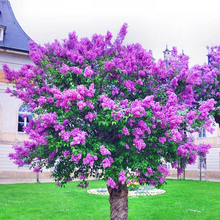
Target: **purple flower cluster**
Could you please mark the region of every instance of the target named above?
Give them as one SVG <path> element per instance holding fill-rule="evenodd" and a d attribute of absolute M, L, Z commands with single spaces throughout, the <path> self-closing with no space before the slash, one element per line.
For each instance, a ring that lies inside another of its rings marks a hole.
<path fill-rule="evenodd" d="M 60 137 L 66 142 L 69 142 L 70 141 L 70 137 L 72 137 L 72 141 L 70 143 L 71 146 L 75 145 L 84 144 L 85 144 L 86 138 L 87 133 L 84 131 L 82 131 L 78 128 L 76 128 L 71 131 L 67 131 L 63 130 L 59 133 Z"/>
<path fill-rule="evenodd" d="M 48 159 L 51 159 L 55 157 L 57 153 L 58 152 L 54 151 L 50 153 L 48 157 Z"/>
<path fill-rule="evenodd" d="M 169 176 L 169 170 L 163 166 L 161 165 L 162 166 L 158 166 L 158 171 L 162 174 L 166 176 Z"/>
<path fill-rule="evenodd" d="M 166 141 L 166 137 L 159 137 L 159 139 L 158 139 L 160 143 L 164 144 Z"/>
<path fill-rule="evenodd" d="M 129 131 L 127 127 L 124 127 L 122 130 L 122 134 L 126 136 L 129 136 L 130 135 Z"/>
<path fill-rule="evenodd" d="M 147 173 L 151 176 L 153 176 L 153 171 L 151 167 L 148 167 L 147 169 Z M 146 176 L 146 175 L 145 174 L 145 176 Z"/>
<path fill-rule="evenodd" d="M 21 167 L 26 164 L 23 160 L 24 157 L 29 155 L 29 152 L 24 151 L 22 147 L 17 146 L 13 146 L 13 147 L 15 151 L 15 153 L 9 153 L 9 158 L 14 161 L 14 164 L 19 165 L 17 166 Z"/>
<path fill-rule="evenodd" d="M 112 157 L 107 157 L 109 158 L 105 158 L 102 162 L 103 163 L 101 163 L 104 169 L 108 167 L 112 167 L 111 166 L 114 161 Z"/>
<path fill-rule="evenodd" d="M 94 73 L 92 69 L 91 70 L 91 66 L 89 66 L 85 68 L 84 72 L 84 76 L 90 78 L 91 78 Z"/>
<path fill-rule="evenodd" d="M 99 159 L 98 158 L 95 154 L 95 156 L 92 156 L 89 152 L 83 160 L 83 163 L 84 165 L 89 164 L 90 167 L 93 168 L 94 162 Z"/>
<path fill-rule="evenodd" d="M 127 178 L 126 176 L 126 172 L 123 170 L 122 169 L 119 173 L 118 178 L 118 182 L 122 184 L 123 185 L 124 185 Z"/>
<path fill-rule="evenodd" d="M 114 189 L 118 189 L 118 187 L 114 180 L 110 177 L 108 177 L 107 184 L 107 186 L 112 188 L 112 189 L 116 188 Z"/>
<path fill-rule="evenodd" d="M 37 166 L 35 168 L 34 166 L 33 172 L 38 173 L 42 170 L 39 168 L 41 167 Z"/>
<path fill-rule="evenodd" d="M 124 83 L 125 86 L 129 91 L 130 92 L 136 91 L 135 84 L 136 83 L 130 80 L 125 80 Z"/>
<path fill-rule="evenodd" d="M 169 141 L 173 141 L 177 143 L 180 143 L 183 139 L 183 134 L 182 134 L 177 130 L 179 129 L 171 129 L 171 138 L 170 136 Z"/>
<path fill-rule="evenodd" d="M 70 69 L 69 66 L 64 63 L 63 63 L 59 71 L 61 74 L 66 74 L 69 70 Z"/>
<path fill-rule="evenodd" d="M 67 159 L 67 155 L 70 155 L 70 151 L 62 151 L 62 155 L 63 154 L 65 159 Z"/>
<path fill-rule="evenodd" d="M 141 106 L 135 106 L 137 107 L 133 107 L 131 110 L 131 115 L 132 113 L 134 117 L 137 118 L 142 117 L 146 115 L 146 113 L 145 109 Z"/>
<path fill-rule="evenodd" d="M 207 119 L 209 115 L 209 111 L 214 110 L 215 108 L 214 106 L 216 102 L 214 99 L 211 99 L 207 101 L 203 101 L 200 106 L 199 109 L 200 113 L 198 119 L 201 120 L 205 120 Z"/>
<path fill-rule="evenodd" d="M 101 155 L 111 155 L 111 152 L 107 149 L 106 148 L 103 144 L 101 147 L 100 145 L 100 151 Z"/>
<path fill-rule="evenodd" d="M 77 164 L 78 164 L 82 157 L 82 153 L 80 152 L 76 155 L 73 153 L 71 156 L 71 161 L 74 161 L 76 165 Z"/>
<path fill-rule="evenodd" d="M 30 160 L 26 160 L 28 157 L 29 159 L 30 152 L 36 149 L 37 148 L 37 144 L 34 142 L 25 141 L 23 146 L 14 145 L 13 148 L 15 152 L 16 153 L 11 153 L 9 154 L 9 158 L 12 160 L 14 160 L 14 163 L 20 167 L 24 166 L 26 164 L 30 164 L 31 162 Z"/>
<path fill-rule="evenodd" d="M 211 145 L 209 144 L 205 144 L 203 143 L 199 145 L 197 150 L 198 154 L 198 155 L 205 156 L 207 155 L 209 150 L 211 147 Z"/>
<path fill-rule="evenodd" d="M 133 138 L 133 142 L 136 148 L 136 149 L 141 150 L 145 148 L 146 146 L 146 145 L 143 139 L 139 139 L 141 138 L 137 139 L 135 138 L 134 140 Z"/>
<path fill-rule="evenodd" d="M 195 144 L 191 143 L 184 143 L 186 144 L 180 145 L 177 149 L 177 155 L 181 156 L 187 160 L 189 164 L 194 164 L 196 160 L 197 146 Z"/>
<path fill-rule="evenodd" d="M 80 180 L 85 180 L 86 178 L 86 176 L 85 175 L 81 173 L 79 177 Z"/>
<path fill-rule="evenodd" d="M 83 85 L 78 85 L 76 90 L 73 89 L 67 90 L 62 93 L 61 94 L 60 90 L 55 87 L 52 88 L 51 91 L 55 98 L 57 99 L 56 104 L 57 107 L 61 107 L 68 111 L 70 110 L 70 106 L 75 103 L 77 103 L 77 105 L 81 111 L 87 104 L 90 108 L 91 106 L 91 102 L 84 102 L 83 100 L 87 97 L 93 97 L 95 92 L 94 88 L 94 84 L 91 84 L 88 89 Z"/>
<path fill-rule="evenodd" d="M 112 90 L 112 95 L 117 95 L 119 92 L 120 88 L 117 87 Z"/>
<path fill-rule="evenodd" d="M 114 67 L 114 63 L 110 61 L 106 61 L 104 65 L 105 70 L 108 71 Z"/>
<path fill-rule="evenodd" d="M 111 114 L 114 120 L 118 120 L 118 121 L 125 116 L 124 112 L 120 110 L 116 112 L 112 112 Z"/>
<path fill-rule="evenodd" d="M 40 96 L 37 100 L 40 106 L 41 106 L 47 102 L 46 98 L 42 96 Z"/>
<path fill-rule="evenodd" d="M 193 124 L 194 121 L 197 117 L 196 113 L 197 115 L 197 111 L 193 110 L 192 110 L 190 111 L 189 112 L 186 117 L 187 118 L 187 122 L 189 125 Z"/>
<path fill-rule="evenodd" d="M 121 45 L 127 33 L 127 31 L 128 25 L 125 23 L 120 30 L 120 31 L 116 39 L 114 45 L 117 47 L 115 48 L 120 48 Z"/>
<path fill-rule="evenodd" d="M 43 128 L 47 128 L 51 126 L 52 125 L 56 124 L 56 120 L 57 116 L 56 113 L 46 113 L 48 114 L 44 114 L 40 116 L 41 122 L 42 120 L 41 125 Z"/>
<path fill-rule="evenodd" d="M 88 119 L 91 123 L 93 120 L 93 118 L 97 117 L 97 113 L 88 112 L 88 113 L 85 117 L 85 119 Z"/>
<path fill-rule="evenodd" d="M 99 102 L 102 102 L 102 106 L 103 108 L 107 108 L 115 110 L 117 109 L 117 105 L 116 105 L 115 101 L 111 100 L 113 99 L 108 98 L 107 94 L 103 94 L 105 95 L 101 95 L 99 99 Z"/>

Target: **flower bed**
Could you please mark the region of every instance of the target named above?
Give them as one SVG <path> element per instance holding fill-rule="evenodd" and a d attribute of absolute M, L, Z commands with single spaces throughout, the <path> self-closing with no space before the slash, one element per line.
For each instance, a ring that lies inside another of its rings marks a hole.
<path fill-rule="evenodd" d="M 154 187 L 147 186 L 145 187 L 140 187 L 139 189 L 135 190 L 129 191 L 128 196 L 153 196 L 161 194 L 163 194 L 167 191 L 163 190 L 154 188 Z M 109 195 L 108 190 L 105 188 L 101 188 L 97 189 L 91 189 L 87 191 L 88 193 L 93 194 L 105 196 L 105 195 Z"/>

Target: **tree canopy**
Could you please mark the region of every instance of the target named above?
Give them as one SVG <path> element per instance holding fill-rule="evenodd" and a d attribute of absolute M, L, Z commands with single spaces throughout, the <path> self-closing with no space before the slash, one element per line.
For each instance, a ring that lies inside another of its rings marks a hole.
<path fill-rule="evenodd" d="M 28 163 L 37 173 L 44 167 L 53 168 L 53 176 L 59 184 L 64 184 L 74 178 L 80 178 L 83 182 L 80 186 L 87 186 L 86 179 L 89 175 L 97 175 L 107 181 L 107 185 L 113 189 L 119 188 L 134 179 L 142 184 L 150 184 L 160 188 L 169 172 L 164 163 L 169 162 L 181 172 L 186 165 L 194 163 L 198 152 L 205 154 L 210 147 L 209 145 L 197 146 L 187 134 L 197 131 L 204 125 L 210 130 L 209 112 L 216 109 L 217 103 L 213 98 L 214 94 L 206 99 L 197 101 L 202 93 L 195 93 L 194 87 L 201 85 L 199 72 L 203 71 L 205 67 L 195 67 L 192 71 L 188 66 L 188 59 L 186 55 L 178 54 L 176 49 L 172 49 L 172 56 L 169 61 L 163 60 L 156 61 L 153 57 L 151 51 L 147 51 L 139 44 L 122 45 L 127 31 L 127 25 L 124 24 L 115 40 L 112 40 L 112 35 L 109 31 L 105 36 L 94 34 L 91 40 L 87 38 L 78 39 L 75 33 L 69 34 L 69 38 L 61 42 L 56 42 L 42 46 L 36 45 L 33 41 L 30 45 L 30 56 L 35 65 L 25 65 L 18 71 L 11 70 L 8 66 L 4 64 L 4 70 L 9 81 L 15 83 L 15 88 L 7 91 L 30 105 L 34 118 L 24 130 L 29 134 L 30 141 L 25 141 L 23 146 L 14 146 L 15 153 L 11 153 L 10 157 L 20 166 Z M 211 84 L 218 87 L 219 94 L 218 80 Z"/>

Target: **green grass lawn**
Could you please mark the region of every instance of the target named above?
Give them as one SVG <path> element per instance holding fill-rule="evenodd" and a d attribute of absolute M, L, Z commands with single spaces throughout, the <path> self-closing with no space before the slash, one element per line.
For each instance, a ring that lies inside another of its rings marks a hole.
<path fill-rule="evenodd" d="M 65 188 L 56 187 L 54 183 L 26 184 L 0 185 L 0 219 L 7 220 L 13 219 L 20 220 L 47 220 L 51 219 L 55 220 L 59 219 L 90 220 L 109 220 L 109 208 L 108 196 L 91 195 L 87 193 L 87 189 L 76 188 L 77 182 L 67 183 Z M 209 220 L 220 219 L 220 183 L 212 182 L 186 181 L 168 180 L 168 184 L 163 187 L 167 192 L 162 195 L 141 197 L 129 197 L 129 220 L 142 220 L 153 219 L 157 220 L 162 219 L 176 220 L 185 219 L 183 220 L 205 219 Z M 105 187 L 105 182 L 101 181 L 90 181 L 89 189 L 96 188 Z"/>

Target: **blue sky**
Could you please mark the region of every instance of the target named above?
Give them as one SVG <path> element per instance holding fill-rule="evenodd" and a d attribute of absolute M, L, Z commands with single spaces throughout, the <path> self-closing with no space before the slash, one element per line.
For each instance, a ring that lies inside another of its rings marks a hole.
<path fill-rule="evenodd" d="M 152 50 L 155 58 L 158 59 L 163 57 L 163 51 L 167 44 L 170 49 L 175 45 L 179 51 L 184 50 L 185 54 L 190 55 L 190 65 L 198 64 L 202 64 L 207 61 L 207 51 L 206 46 L 220 45 L 220 16 L 219 11 L 220 5 L 220 1 L 216 0 L 150 0 L 113 0 L 109 1 L 101 0 L 40 0 L 36 1 L 26 0 L 10 0 L 13 10 L 18 21 L 24 30 L 32 39 L 41 44 L 51 42 L 55 39 L 63 39 L 67 37 L 69 32 L 76 31 L 79 37 L 89 37 L 94 33 L 105 34 L 109 29 L 115 36 L 124 22 L 128 23 L 129 28 L 125 43 L 141 43 L 145 49 Z"/>

